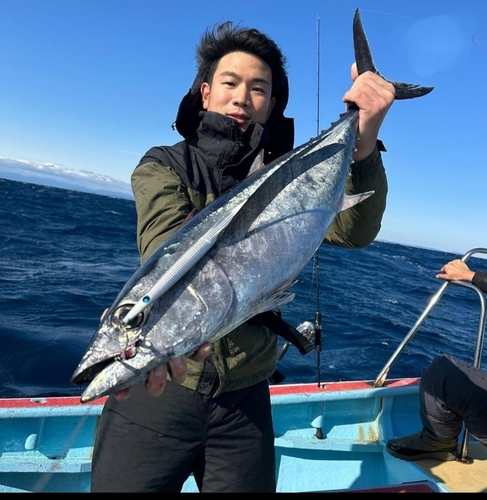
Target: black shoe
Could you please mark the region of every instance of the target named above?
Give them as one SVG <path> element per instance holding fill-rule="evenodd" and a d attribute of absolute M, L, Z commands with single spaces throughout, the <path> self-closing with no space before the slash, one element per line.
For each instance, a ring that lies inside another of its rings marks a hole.
<path fill-rule="evenodd" d="M 453 439 L 442 441 L 423 430 L 421 432 L 400 438 L 392 439 L 386 442 L 386 449 L 388 453 L 397 458 L 408 461 L 412 461 L 424 459 L 430 459 L 442 461 L 452 461 L 458 459 L 457 448 L 457 441 Z"/>

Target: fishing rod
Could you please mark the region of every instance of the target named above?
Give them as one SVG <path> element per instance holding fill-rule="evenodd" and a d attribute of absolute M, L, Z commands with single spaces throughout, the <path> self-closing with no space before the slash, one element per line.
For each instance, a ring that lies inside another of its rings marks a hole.
<path fill-rule="evenodd" d="M 321 374 L 320 370 L 321 360 L 322 340 L 321 335 L 321 323 L 320 300 L 320 285 L 319 248 L 314 255 L 314 262 L 316 273 L 316 295 L 317 309 L 315 314 L 314 337 L 315 349 L 317 353 L 317 381 L 318 387 L 320 387 L 321 381 Z M 316 135 L 318 136 L 320 132 L 320 125 L 319 121 L 320 113 L 320 16 L 317 14 L 317 105 L 316 128 Z"/>
<path fill-rule="evenodd" d="M 316 298 L 317 308 L 315 314 L 315 322 L 305 321 L 295 328 L 310 341 L 314 341 L 314 348 L 317 353 L 317 383 L 319 388 L 321 385 L 321 352 L 322 348 L 321 327 L 320 296 L 320 282 L 319 248 L 314 254 L 313 259 L 316 272 Z M 319 121 L 320 109 L 320 21 L 320 16 L 317 14 L 317 105 L 316 128 L 316 136 L 320 135 L 320 125 Z M 280 361 L 286 353 L 290 345 L 290 341 L 286 341 L 278 355 L 277 361 Z M 274 383 L 281 383 L 285 378 L 281 373 L 275 374 Z"/>

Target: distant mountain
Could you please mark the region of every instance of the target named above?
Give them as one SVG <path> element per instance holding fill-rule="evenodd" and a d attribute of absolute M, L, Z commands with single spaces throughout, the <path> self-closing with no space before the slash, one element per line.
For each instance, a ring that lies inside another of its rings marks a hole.
<path fill-rule="evenodd" d="M 0 157 L 0 178 L 37 184 L 84 192 L 133 200 L 133 195 L 130 184 L 105 176 L 86 171 L 76 171 L 48 163 L 39 163 Z"/>

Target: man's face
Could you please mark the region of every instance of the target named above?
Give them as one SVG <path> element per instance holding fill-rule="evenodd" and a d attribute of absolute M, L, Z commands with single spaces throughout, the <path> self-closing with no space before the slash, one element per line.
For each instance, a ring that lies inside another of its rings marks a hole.
<path fill-rule="evenodd" d="M 270 68 L 264 61 L 257 57 L 243 52 L 232 52 L 221 58 L 213 76 L 212 83 L 204 82 L 201 86 L 203 109 L 223 114 L 238 122 L 242 133 L 246 131 L 250 123 L 265 123 L 269 117 L 276 100 L 271 97 L 272 85 L 272 72 Z"/>

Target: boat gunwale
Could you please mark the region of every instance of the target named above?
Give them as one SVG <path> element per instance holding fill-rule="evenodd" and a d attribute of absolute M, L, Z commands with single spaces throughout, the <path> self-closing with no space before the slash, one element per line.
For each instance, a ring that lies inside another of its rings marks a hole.
<path fill-rule="evenodd" d="M 420 377 L 412 378 L 390 379 L 386 381 L 383 387 L 374 388 L 371 381 L 360 380 L 358 381 L 348 381 L 326 382 L 319 385 L 315 383 L 302 383 L 275 385 L 270 385 L 270 393 L 272 398 L 289 395 L 305 395 L 342 392 L 348 392 L 368 390 L 375 391 L 381 391 L 393 388 L 398 388 L 409 387 L 414 388 L 419 386 Z M 82 403 L 79 396 L 58 396 L 54 397 L 35 397 L 13 398 L 0 398 L 0 411 L 12 409 L 75 407 L 89 408 L 91 407 L 98 408 L 103 406 L 108 397 L 108 395 L 86 403 Z"/>

